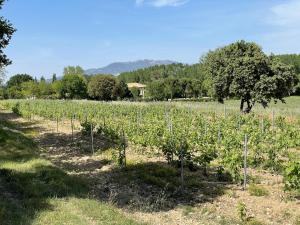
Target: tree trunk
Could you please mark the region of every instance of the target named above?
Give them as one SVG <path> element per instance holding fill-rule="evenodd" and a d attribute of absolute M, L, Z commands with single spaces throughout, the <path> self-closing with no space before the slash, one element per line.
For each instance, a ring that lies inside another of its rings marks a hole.
<path fill-rule="evenodd" d="M 244 99 L 241 99 L 240 110 L 242 112 L 243 112 L 244 104 Z"/>
<path fill-rule="evenodd" d="M 244 111 L 244 113 L 250 113 L 252 108 L 252 106 L 249 99 L 246 100 L 247 103 L 247 107 Z"/>
<path fill-rule="evenodd" d="M 245 99 L 241 99 L 240 110 L 241 112 L 246 114 L 251 112 L 253 105 L 251 104 L 250 99 L 246 99 L 246 101 Z M 244 105 L 245 101 L 247 103 L 247 106 L 244 110 Z"/>

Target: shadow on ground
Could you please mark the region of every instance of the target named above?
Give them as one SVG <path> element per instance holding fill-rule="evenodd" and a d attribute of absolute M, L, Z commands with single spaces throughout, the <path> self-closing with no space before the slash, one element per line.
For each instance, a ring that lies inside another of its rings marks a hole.
<path fill-rule="evenodd" d="M 180 173 L 179 169 L 162 162 L 155 162 L 132 163 L 122 169 L 116 166 L 110 161 L 91 156 L 90 138 L 79 133 L 74 136 L 63 134 L 49 133 L 45 132 L 36 139 L 39 146 L 42 150 L 40 151 L 35 143 L 22 134 L 5 131 L 0 132 L 0 162 L 15 164 L 13 169 L 0 163 L 0 219 L 6 224 L 30 224 L 31 219 L 40 211 L 50 207 L 46 200 L 53 197 L 67 197 L 71 196 L 84 197 L 92 197 L 101 201 L 113 203 L 118 207 L 138 211 L 166 211 L 181 205 L 193 205 L 212 201 L 225 192 L 227 183 L 220 182 L 216 172 L 212 170 L 208 172 L 208 176 L 204 176 L 201 171 L 192 172 L 185 169 L 183 189 L 181 186 Z M 95 147 L 98 151 L 103 152 L 114 147 L 114 144 L 110 143 L 106 137 L 95 136 Z M 27 124 L 14 122 L 13 126 L 21 130 L 29 126 L 37 128 L 38 124 Z M 42 158 L 48 159 L 54 164 L 48 164 L 42 161 L 38 162 Z M 25 164 L 31 165 L 29 170 Z M 9 124 L 10 118 L 6 118 Z M 72 176 L 67 173 L 71 172 Z"/>
<path fill-rule="evenodd" d="M 52 208 L 48 203 L 48 198 L 56 198 L 76 196 L 77 197 L 87 197 L 88 189 L 83 179 L 69 175 L 62 170 L 56 167 L 48 161 L 44 160 L 39 157 L 39 150 L 37 146 L 33 141 L 22 134 L 14 131 L 1 128 L 0 126 L 0 225 L 20 224 L 29 225 L 40 211 Z M 10 129 L 15 128 L 15 124 L 9 124 L 7 121 L 5 125 L 11 125 Z M 0 123 L 3 127 L 4 123 Z"/>
<path fill-rule="evenodd" d="M 94 138 L 94 147 L 100 157 L 92 157 L 91 144 L 90 136 L 79 133 L 72 135 L 66 134 L 46 133 L 39 138 L 39 143 L 48 152 L 44 155 L 55 164 L 66 171 L 74 173 L 80 177 L 84 177 L 88 182 L 91 189 L 91 196 L 105 202 L 110 202 L 121 208 L 125 208 L 136 211 L 164 211 L 172 209 L 180 205 L 194 205 L 212 201 L 217 197 L 223 194 L 227 186 L 230 182 L 221 182 L 224 178 L 228 180 L 228 174 L 219 175 L 215 169 L 209 170 L 205 176 L 201 169 L 193 173 L 186 168 L 184 174 L 184 183 L 182 188 L 180 176 L 180 169 L 163 162 L 129 162 L 126 168 L 120 168 L 111 160 L 107 160 L 101 159 L 101 154 L 105 154 L 107 150 L 113 152 L 116 157 L 119 151 L 109 138 L 95 133 Z"/>

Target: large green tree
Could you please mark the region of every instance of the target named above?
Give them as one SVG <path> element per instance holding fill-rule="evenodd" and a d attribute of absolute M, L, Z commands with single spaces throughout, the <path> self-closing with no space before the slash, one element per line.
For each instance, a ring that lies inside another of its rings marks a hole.
<path fill-rule="evenodd" d="M 150 98 L 154 100 L 160 101 L 166 99 L 165 92 L 165 86 L 163 81 L 162 80 L 158 80 L 150 83 L 149 84 L 147 87 L 147 92 Z"/>
<path fill-rule="evenodd" d="M 33 76 L 31 76 L 27 74 L 16 74 L 9 79 L 6 86 L 7 92 L 7 96 L 10 98 L 21 98 L 25 97 L 23 93 L 23 84 L 28 82 L 32 82 L 34 81 L 32 77 Z"/>
<path fill-rule="evenodd" d="M 88 93 L 90 97 L 91 98 L 97 100 L 102 100 L 106 101 L 115 100 L 117 97 L 116 93 L 117 83 L 116 79 L 114 77 L 107 75 L 94 75 L 90 80 L 88 86 Z"/>
<path fill-rule="evenodd" d="M 230 97 L 237 97 L 241 99 L 240 110 L 244 112 L 250 112 L 256 102 L 262 104 L 265 108 L 272 99 L 284 102 L 283 98 L 291 94 L 297 79 L 294 71 L 292 67 L 281 62 L 273 56 L 268 57 L 257 44 L 251 42 L 239 41 L 229 45 L 209 52 L 203 59 L 204 65 L 213 82 L 214 90 L 214 94 L 218 101 L 223 103 L 224 99 Z"/>
<path fill-rule="evenodd" d="M 127 99 L 133 97 L 131 91 L 129 89 L 127 84 L 123 81 L 122 80 L 120 81 L 117 80 L 116 85 L 114 89 L 114 96 L 117 96 L 117 98 L 122 99 Z"/>
<path fill-rule="evenodd" d="M 57 86 L 59 89 L 59 96 L 63 98 L 72 99 L 81 99 L 86 97 L 87 95 L 87 86 L 85 78 L 81 75 L 77 74 L 65 74 L 62 79 L 60 84 Z"/>
<path fill-rule="evenodd" d="M 21 90 L 22 96 L 27 98 L 34 97 L 39 97 L 40 95 L 39 86 L 38 88 L 39 84 L 37 82 L 31 81 L 26 81 L 28 82 L 23 82 L 21 85 Z"/>
<path fill-rule="evenodd" d="M 20 86 L 22 83 L 30 81 L 34 81 L 32 77 L 33 76 L 31 76 L 27 74 L 17 74 L 11 77 L 10 78 L 7 83 L 7 87 L 9 88 L 15 86 Z"/>
<path fill-rule="evenodd" d="M 5 55 L 3 51 L 8 45 L 13 34 L 16 30 L 9 21 L 4 18 L 1 15 L 0 20 L 0 69 L 10 64 L 11 64 L 11 59 L 10 61 L 6 55 Z M 5 0 L 0 0 L 0 8 L 1 10 L 3 5 Z"/>

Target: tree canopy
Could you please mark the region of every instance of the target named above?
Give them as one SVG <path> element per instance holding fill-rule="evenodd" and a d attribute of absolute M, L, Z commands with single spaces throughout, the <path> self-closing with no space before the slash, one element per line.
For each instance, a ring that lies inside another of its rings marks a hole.
<path fill-rule="evenodd" d="M 60 90 L 60 95 L 62 98 L 73 99 L 79 99 L 87 97 L 86 92 L 87 94 L 87 84 L 85 78 L 84 79 L 83 75 L 77 74 L 72 74 L 66 73 L 68 74 L 65 74 L 60 82 L 61 82 L 61 85 L 59 86 Z"/>
<path fill-rule="evenodd" d="M 295 88 L 295 94 L 300 95 L 300 54 L 287 54 L 283 55 L 277 55 L 276 57 L 282 62 L 286 64 L 291 65 L 294 67 L 296 74 L 297 72 L 298 81 L 299 81 L 297 86 Z"/>
<path fill-rule="evenodd" d="M 268 57 L 257 44 L 243 41 L 239 41 L 229 45 L 209 52 L 202 60 L 205 67 L 213 82 L 215 96 L 219 102 L 223 102 L 225 98 L 232 97 L 237 97 L 241 99 L 241 103 L 240 110 L 246 112 L 250 112 L 254 104 L 257 102 L 266 107 L 273 98 L 275 101 L 279 100 L 284 102 L 283 98 L 291 94 L 297 79 L 296 78 L 295 72 L 292 67 L 281 62 L 273 56 Z M 244 109 L 244 103 L 247 103 L 247 107 Z"/>
<path fill-rule="evenodd" d="M 209 79 L 201 63 L 191 65 L 178 63 L 177 64 L 163 65 L 159 65 L 135 71 L 123 73 L 118 76 L 118 79 L 128 83 L 133 82 L 143 83 L 147 85 L 146 92 L 147 90 L 147 97 L 154 100 L 163 100 L 177 98 L 189 98 L 193 97 L 196 98 L 202 96 L 211 95 L 211 87 Z"/>
<path fill-rule="evenodd" d="M 96 75 L 92 77 L 91 78 L 88 87 L 88 92 L 89 96 L 93 99 L 100 100 L 108 101 L 117 99 L 118 98 L 122 99 L 131 97 L 131 92 L 130 92 L 126 83 L 122 81 L 118 81 L 115 77 L 108 75 Z"/>
<path fill-rule="evenodd" d="M 79 66 L 68 66 L 64 68 L 63 75 L 76 75 L 83 76 L 84 74 L 84 70 Z"/>
<path fill-rule="evenodd" d="M 34 81 L 33 80 L 32 76 L 31 76 L 27 74 L 17 74 L 11 77 L 10 78 L 7 83 L 7 87 L 9 88 L 13 86 L 20 86 L 22 83 L 30 81 Z"/>
<path fill-rule="evenodd" d="M 118 79 L 122 80 L 127 83 L 134 82 L 143 83 L 147 83 L 158 80 L 165 79 L 169 77 L 176 78 L 186 78 L 205 79 L 205 74 L 201 64 L 188 65 L 186 64 L 176 63 L 178 64 L 162 65 L 158 65 L 151 67 L 134 71 L 122 73 L 118 76 Z"/>
<path fill-rule="evenodd" d="M 2 68 L 10 64 L 11 64 L 11 62 L 6 55 L 3 50 L 7 47 L 9 43 L 12 36 L 16 30 L 9 21 L 1 16 L 0 19 L 0 68 Z M 5 0 L 0 0 L 0 8 L 1 10 L 4 3 Z"/>
<path fill-rule="evenodd" d="M 286 64 L 291 65 L 295 68 L 295 72 L 298 74 L 300 74 L 300 54 L 285 54 L 283 55 L 276 55 L 277 58 L 281 61 Z"/>

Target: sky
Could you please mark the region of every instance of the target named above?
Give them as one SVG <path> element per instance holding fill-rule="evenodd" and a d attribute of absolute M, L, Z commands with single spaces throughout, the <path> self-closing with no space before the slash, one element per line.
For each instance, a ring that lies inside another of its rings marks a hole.
<path fill-rule="evenodd" d="M 0 15 L 10 20 L 17 30 L 5 52 L 14 63 L 6 68 L 7 77 L 19 73 L 27 73 L 38 78 L 42 76 L 49 78 L 55 73 L 61 75 L 64 67 L 70 65 L 79 65 L 85 69 L 101 67 L 113 62 L 126 61 L 132 61 L 142 59 L 166 59 L 190 64 L 198 62 L 200 57 L 208 51 L 242 39 L 258 43 L 266 53 L 300 53 L 300 0 L 141 0 L 19 0 L 8 0 L 0 11 Z"/>

